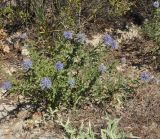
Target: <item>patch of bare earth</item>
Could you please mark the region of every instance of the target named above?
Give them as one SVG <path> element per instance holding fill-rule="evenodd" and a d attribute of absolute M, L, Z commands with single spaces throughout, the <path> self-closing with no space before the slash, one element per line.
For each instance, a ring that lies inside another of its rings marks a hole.
<path fill-rule="evenodd" d="M 136 95 L 133 100 L 127 101 L 123 110 L 124 115 L 121 121 L 121 125 L 126 131 L 130 131 L 135 135 L 140 137 L 143 139 L 159 139 L 160 137 L 160 89 L 158 86 L 146 84 L 139 89 L 138 90 Z"/>

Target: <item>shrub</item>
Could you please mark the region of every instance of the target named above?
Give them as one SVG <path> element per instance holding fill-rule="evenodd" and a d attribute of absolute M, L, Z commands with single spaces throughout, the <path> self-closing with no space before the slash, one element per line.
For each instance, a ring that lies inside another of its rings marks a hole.
<path fill-rule="evenodd" d="M 146 21 L 143 28 L 144 33 L 155 40 L 159 45 L 160 41 L 160 32 L 159 34 L 160 30 L 159 28 L 160 22 L 160 18 L 159 16 L 160 12 L 159 3 L 160 2 L 157 1 L 153 2 L 153 8 L 154 8 L 152 12 L 153 16 L 152 14 L 152 18 Z"/>
<path fill-rule="evenodd" d="M 47 49 L 42 49 L 38 51 L 33 47 L 30 49 L 31 55 L 30 59 L 27 59 L 22 62 L 22 70 L 18 74 L 17 81 L 13 83 L 13 92 L 19 92 L 28 97 L 36 104 L 47 107 L 55 108 L 62 105 L 67 106 L 74 106 L 85 100 L 89 100 L 96 103 L 102 103 L 106 101 L 110 101 L 113 95 L 117 93 L 124 93 L 126 89 L 129 80 L 125 78 L 116 70 L 116 65 L 119 63 L 114 60 L 108 62 L 104 61 L 105 57 L 109 54 L 111 47 L 105 47 L 101 44 L 95 47 L 85 44 L 86 35 L 82 33 L 79 35 L 73 35 L 73 39 L 66 40 L 66 36 L 65 33 L 63 38 L 58 41 L 56 41 L 54 49 L 52 47 Z"/>
<path fill-rule="evenodd" d="M 54 30 L 71 29 L 77 31 L 82 31 L 84 26 L 90 21 L 106 18 L 110 18 L 115 19 L 115 17 L 118 17 L 123 15 L 128 11 L 129 11 L 131 6 L 133 3 L 127 0 L 110 0 L 108 1 L 104 0 L 98 1 L 100 0 L 93 0 L 92 2 L 89 0 L 85 1 L 75 0 L 55 1 L 35 0 L 24 0 L 22 1 L 17 1 L 16 0 L 14 9 L 16 9 L 16 11 L 14 11 L 14 17 L 17 16 L 17 19 L 22 19 L 18 21 L 24 22 L 33 21 L 29 19 L 34 19 L 34 21 L 36 21 L 37 26 L 36 26 L 41 32 L 48 33 L 50 32 L 50 29 Z"/>
<path fill-rule="evenodd" d="M 145 22 L 143 30 L 145 34 L 151 38 L 153 38 L 156 42 L 156 43 L 160 44 L 160 32 L 159 34 L 160 30 L 160 27 L 159 29 L 160 23 L 160 18 L 157 16 L 154 17 L 154 18 L 150 20 Z"/>
<path fill-rule="evenodd" d="M 129 11 L 131 6 L 132 6 L 133 3 L 131 2 L 128 1 L 130 0 L 109 0 L 109 4 L 111 5 L 110 12 L 111 16 L 120 16 L 124 15 L 127 11 Z"/>
<path fill-rule="evenodd" d="M 154 2 L 153 4 L 154 4 L 153 6 L 154 8 L 152 12 L 153 13 L 152 18 L 151 18 L 145 22 L 145 23 L 142 30 L 145 35 L 154 40 L 155 44 L 157 44 L 157 46 L 152 49 L 152 53 L 157 56 L 160 54 L 160 27 L 159 29 L 160 23 L 160 9 L 157 4 L 157 2 L 159 3 L 157 0 L 156 2 L 156 6 Z M 157 65 L 159 65 L 159 61 L 157 61 Z"/>

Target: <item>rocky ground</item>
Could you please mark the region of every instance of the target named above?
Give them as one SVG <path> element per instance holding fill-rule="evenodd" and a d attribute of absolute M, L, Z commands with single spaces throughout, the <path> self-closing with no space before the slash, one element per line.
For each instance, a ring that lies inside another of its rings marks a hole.
<path fill-rule="evenodd" d="M 55 127 L 55 123 L 52 121 L 48 121 L 47 124 L 43 118 L 42 114 L 37 112 L 34 113 L 33 112 L 31 117 L 29 117 L 31 114 L 30 110 L 30 106 L 29 104 L 25 104 L 21 102 L 19 102 L 19 99 L 23 99 L 17 96 L 17 97 L 14 95 L 10 96 L 6 97 L 8 98 L 1 96 L 0 99 L 0 139 L 45 139 L 49 138 L 56 139 L 62 139 L 62 137 L 63 137 L 61 133 L 57 133 L 57 130 L 53 130 Z"/>

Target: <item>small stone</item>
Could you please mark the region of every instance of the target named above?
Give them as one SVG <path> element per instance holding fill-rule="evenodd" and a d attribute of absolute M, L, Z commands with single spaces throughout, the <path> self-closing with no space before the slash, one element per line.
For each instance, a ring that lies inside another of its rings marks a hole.
<path fill-rule="evenodd" d="M 124 70 L 123 66 L 119 65 L 120 66 L 116 66 L 117 71 L 121 72 L 125 71 Z"/>
<path fill-rule="evenodd" d="M 27 33 L 22 33 L 24 34 L 21 34 L 20 38 L 26 40 L 24 39 L 28 39 Z"/>
<path fill-rule="evenodd" d="M 27 118 L 27 115 L 28 111 L 26 110 L 22 110 L 24 111 L 19 112 L 17 116 L 18 118 L 23 119 Z"/>
<path fill-rule="evenodd" d="M 153 56 L 154 61 L 156 58 L 156 56 Z"/>
<path fill-rule="evenodd" d="M 4 40 L 2 39 L 6 38 L 7 35 L 3 29 L 0 29 L 0 40 Z"/>
<path fill-rule="evenodd" d="M 32 119 L 37 122 L 42 120 L 42 114 L 39 112 L 37 112 L 32 115 Z"/>
<path fill-rule="evenodd" d="M 5 45 L 3 48 L 3 52 L 8 53 L 10 52 L 10 49 L 8 45 Z"/>
<path fill-rule="evenodd" d="M 2 119 L 7 116 L 7 112 L 0 112 L 0 119 Z"/>
<path fill-rule="evenodd" d="M 14 39 L 18 38 L 22 35 L 21 34 L 20 32 L 16 32 L 12 37 Z"/>
<path fill-rule="evenodd" d="M 10 44 L 14 44 L 13 43 L 10 37 L 5 40 Z"/>
<path fill-rule="evenodd" d="M 24 56 L 28 56 L 29 55 L 29 51 L 25 48 L 22 48 L 22 55 Z"/>
<path fill-rule="evenodd" d="M 21 132 L 22 132 L 24 125 L 24 124 L 23 120 L 21 120 L 19 121 L 18 119 L 17 123 L 13 124 L 13 125 L 12 129 L 14 133 Z"/>
<path fill-rule="evenodd" d="M 24 47 L 25 48 L 29 47 L 28 44 L 24 44 L 23 48 Z"/>
<path fill-rule="evenodd" d="M 6 73 L 11 76 L 13 76 L 11 75 L 17 71 L 17 69 L 13 67 L 12 67 L 3 67 L 3 69 L 5 72 Z"/>
<path fill-rule="evenodd" d="M 0 88 L 0 98 L 2 97 L 1 93 L 2 94 L 6 93 L 7 90 L 5 90 L 2 88 Z"/>
<path fill-rule="evenodd" d="M 121 60 L 122 65 L 126 65 L 127 60 L 126 59 L 125 57 L 122 57 Z"/>
<path fill-rule="evenodd" d="M 12 105 L 8 105 L 4 104 L 3 107 L 4 107 L 7 112 L 8 110 L 8 112 L 13 110 L 16 109 L 16 106 Z"/>
<path fill-rule="evenodd" d="M 14 47 L 17 49 L 21 48 L 20 47 L 19 41 L 17 41 L 16 43 L 15 41 Z"/>
<path fill-rule="evenodd" d="M 13 67 L 11 67 L 10 70 L 11 73 L 15 73 L 17 70 Z"/>

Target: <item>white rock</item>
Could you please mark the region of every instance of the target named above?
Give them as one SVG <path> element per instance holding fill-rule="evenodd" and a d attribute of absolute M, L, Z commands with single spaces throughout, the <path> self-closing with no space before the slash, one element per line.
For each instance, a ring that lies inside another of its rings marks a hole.
<path fill-rule="evenodd" d="M 29 51 L 25 48 L 22 48 L 22 55 L 24 56 L 28 56 L 29 55 Z"/>
<path fill-rule="evenodd" d="M 11 76 L 13 76 L 11 75 L 17 71 L 16 68 L 12 67 L 10 67 L 6 66 L 8 67 L 3 67 L 3 71 L 5 71 L 5 73 L 6 73 Z"/>
<path fill-rule="evenodd" d="M 22 33 L 24 34 L 21 34 L 20 38 L 23 39 L 28 39 L 27 33 Z"/>
<path fill-rule="evenodd" d="M 17 71 L 16 68 L 12 67 L 10 67 L 10 71 L 11 73 L 15 73 Z"/>
<path fill-rule="evenodd" d="M 125 71 L 124 67 L 120 65 L 119 65 L 117 66 L 116 67 L 117 71 L 121 72 Z"/>
<path fill-rule="evenodd" d="M 14 44 L 13 43 L 10 37 L 5 40 L 10 44 Z"/>
<path fill-rule="evenodd" d="M 121 60 L 122 65 L 126 64 L 127 61 L 125 57 L 122 57 Z"/>
<path fill-rule="evenodd" d="M 104 35 L 100 34 L 98 34 L 91 37 L 94 39 L 88 40 L 90 39 L 86 40 L 86 43 L 90 44 L 94 46 L 97 46 L 102 40 L 102 36 Z"/>
<path fill-rule="evenodd" d="M 12 128 L 13 132 L 15 133 L 19 132 L 20 134 L 23 130 L 23 128 L 25 124 L 23 121 L 24 120 L 19 120 L 18 122 L 17 120 L 17 124 L 16 122 Z"/>
<path fill-rule="evenodd" d="M 7 90 L 5 90 L 2 88 L 0 88 L 0 99 L 3 93 L 6 93 Z"/>
<path fill-rule="evenodd" d="M 10 49 L 8 45 L 5 45 L 3 48 L 3 52 L 8 53 L 10 52 Z"/>
<path fill-rule="evenodd" d="M 124 41 L 128 41 L 134 38 L 135 37 L 141 39 L 142 38 L 141 33 L 140 29 L 141 31 L 140 27 L 133 25 L 132 25 L 129 30 L 130 31 L 125 31 L 117 30 L 117 33 L 122 35 L 120 36 L 121 37 L 116 40 L 120 43 Z"/>
<path fill-rule="evenodd" d="M 11 105 L 3 104 L 3 108 L 4 107 L 6 111 L 11 111 L 17 108 L 15 107 L 17 106 Z"/>

